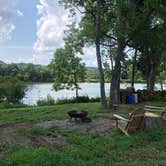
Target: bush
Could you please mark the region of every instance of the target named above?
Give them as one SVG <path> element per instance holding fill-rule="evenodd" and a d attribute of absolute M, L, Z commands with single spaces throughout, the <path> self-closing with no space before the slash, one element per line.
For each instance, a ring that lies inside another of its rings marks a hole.
<path fill-rule="evenodd" d="M 49 94 L 46 99 L 41 99 L 37 101 L 37 106 L 43 106 L 50 105 L 59 104 L 57 105 L 65 104 L 78 103 L 82 103 L 95 102 L 99 102 L 100 100 L 100 98 L 99 97 L 95 98 L 90 98 L 87 96 L 80 96 L 77 98 L 73 97 L 75 98 L 65 99 L 58 99 L 55 103 L 55 101 Z"/>
<path fill-rule="evenodd" d="M 15 78 L 9 77 L 0 77 L 0 103 L 4 102 L 7 103 L 19 103 L 21 100 L 25 95 L 25 91 L 26 87 L 24 83 L 20 81 Z"/>
<path fill-rule="evenodd" d="M 29 107 L 27 105 L 20 103 L 12 104 L 4 103 L 0 103 L 0 109 L 13 108 L 20 108 Z"/>
<path fill-rule="evenodd" d="M 78 103 L 82 103 L 95 102 L 99 102 L 100 100 L 100 98 L 99 97 L 95 98 L 90 98 L 87 96 L 79 96 L 78 98 L 74 98 L 76 97 L 69 99 L 58 99 L 56 102 L 56 104 L 63 104 Z"/>
<path fill-rule="evenodd" d="M 37 101 L 37 106 L 51 105 L 54 105 L 55 103 L 54 97 L 53 99 L 49 94 L 46 99 L 41 99 Z"/>

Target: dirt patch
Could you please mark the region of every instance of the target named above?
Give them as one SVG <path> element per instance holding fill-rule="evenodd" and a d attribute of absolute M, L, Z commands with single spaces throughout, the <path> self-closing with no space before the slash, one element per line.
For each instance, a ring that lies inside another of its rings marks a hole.
<path fill-rule="evenodd" d="M 17 123 L 8 125 L 0 126 L 0 140 L 1 144 L 3 142 L 9 143 L 7 144 L 19 143 L 25 140 L 25 138 L 17 135 L 17 131 L 22 128 L 28 128 L 33 126 L 35 124 L 31 122 L 24 123 L 26 122 L 22 123 Z"/>
<path fill-rule="evenodd" d="M 17 146 L 26 145 L 30 142 L 29 141 L 27 138 L 17 135 L 17 130 L 19 130 L 21 128 L 25 128 L 25 127 L 27 128 L 33 126 L 33 123 L 31 122 L 27 123 L 19 123 L 7 125 L 4 125 L 0 126 L 0 159 L 1 159 L 10 151 L 16 147 L 13 146 Z"/>
<path fill-rule="evenodd" d="M 72 121 L 72 122 L 68 120 L 57 120 L 47 121 L 40 123 L 36 124 L 36 126 L 44 127 L 47 128 L 55 126 L 55 127 L 59 127 L 66 130 L 75 130 L 82 134 L 86 134 L 92 132 L 97 131 L 102 134 L 106 136 L 111 136 L 111 131 L 115 126 L 115 122 L 113 120 L 109 119 L 97 118 L 98 119 L 93 119 L 92 122 L 88 123 L 84 123 Z"/>
<path fill-rule="evenodd" d="M 63 151 L 63 148 L 57 149 L 57 147 L 58 144 L 67 144 L 66 141 L 66 140 L 63 136 L 59 135 L 55 136 L 49 136 L 37 135 L 39 136 L 34 135 L 32 136 L 27 137 L 30 139 L 29 146 L 30 147 L 46 147 L 53 150 L 54 149 L 56 149 L 62 151 Z"/>

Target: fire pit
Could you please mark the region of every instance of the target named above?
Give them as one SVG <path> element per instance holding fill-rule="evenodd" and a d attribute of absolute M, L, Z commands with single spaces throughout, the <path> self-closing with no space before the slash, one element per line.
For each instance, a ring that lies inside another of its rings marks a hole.
<path fill-rule="evenodd" d="M 90 122 L 91 120 L 91 119 L 87 117 L 88 113 L 87 111 L 81 110 L 80 111 L 76 110 L 70 110 L 72 111 L 68 111 L 68 115 L 70 116 L 70 121 L 74 118 L 75 121 L 79 120 L 80 121 L 81 120 L 83 122 Z"/>

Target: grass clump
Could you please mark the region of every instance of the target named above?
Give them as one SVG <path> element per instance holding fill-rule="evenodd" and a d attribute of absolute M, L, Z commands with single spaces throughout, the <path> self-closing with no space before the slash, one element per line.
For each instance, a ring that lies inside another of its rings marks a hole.
<path fill-rule="evenodd" d="M 95 102 L 99 102 L 100 100 L 100 98 L 98 97 L 94 98 L 90 98 L 87 96 L 79 96 L 78 98 L 74 97 L 69 99 L 59 99 L 55 101 L 54 98 L 49 95 L 48 95 L 46 99 L 41 99 L 37 101 L 37 106 L 43 106 L 56 105 L 54 104 L 59 105 L 66 104 L 81 103 L 86 103 Z"/>
<path fill-rule="evenodd" d="M 1 163 L 0 165 L 7 166 L 52 166 L 56 164 L 59 160 L 59 158 L 58 154 L 48 150 L 49 149 L 43 148 L 35 148 L 37 149 L 32 149 L 28 150 L 24 149 L 12 154 L 8 159 L 1 161 Z"/>
<path fill-rule="evenodd" d="M 53 97 L 49 95 L 48 95 L 46 99 L 41 99 L 37 101 L 37 106 L 45 106 L 54 105 L 55 103 L 55 101 Z"/>
<path fill-rule="evenodd" d="M 33 135 L 37 136 L 41 135 L 48 136 L 56 136 L 60 130 L 56 126 L 54 127 L 47 127 L 49 128 L 38 126 L 34 126 L 30 128 L 23 128 L 17 131 L 18 134 L 22 136 L 28 136 L 26 137 L 30 136 L 34 136 Z"/>

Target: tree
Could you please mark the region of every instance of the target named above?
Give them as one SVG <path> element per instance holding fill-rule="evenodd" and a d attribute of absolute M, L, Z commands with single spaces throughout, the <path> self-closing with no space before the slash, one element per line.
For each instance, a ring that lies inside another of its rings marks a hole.
<path fill-rule="evenodd" d="M 103 9 L 103 1 L 105 4 L 105 1 L 98 0 L 94 1 L 84 0 L 86 1 L 68 0 L 61 0 L 61 4 L 62 2 L 66 7 L 71 9 L 71 11 L 75 11 L 75 8 L 80 11 L 83 15 L 83 17 L 80 24 L 81 31 L 81 35 L 83 39 L 84 44 L 83 46 L 87 43 L 93 45 L 91 44 L 95 44 L 96 48 L 96 55 L 98 67 L 99 77 L 100 86 L 101 104 L 101 108 L 105 108 L 107 105 L 105 93 L 105 85 L 104 74 L 101 57 L 100 49 L 100 45 L 102 36 L 101 29 L 102 22 L 105 20 L 101 17 L 104 12 Z M 80 8 L 83 8 L 84 11 L 81 11 Z"/>
<path fill-rule="evenodd" d="M 139 65 L 142 72 L 147 82 L 147 88 L 151 90 L 154 90 L 155 80 L 156 80 L 157 70 L 161 61 L 162 53 L 165 49 L 165 42 L 166 44 L 165 37 L 165 29 L 166 5 L 164 1 L 160 1 L 156 0 L 150 1 L 146 0 L 144 1 L 140 1 L 139 3 L 135 1 L 135 6 L 136 12 L 135 23 L 136 25 L 133 31 L 132 36 L 132 46 L 136 49 L 138 49 L 141 54 L 140 53 L 139 61 Z"/>
<path fill-rule="evenodd" d="M 110 106 L 112 106 L 115 104 L 119 104 L 120 102 L 120 84 L 121 68 L 121 64 L 124 60 L 126 54 L 125 53 L 125 49 L 127 45 L 129 33 L 130 32 L 129 30 L 130 28 L 128 23 L 129 23 L 128 17 L 129 19 L 128 1 L 124 0 L 122 1 L 120 0 L 116 2 L 118 3 L 112 3 L 112 10 L 110 11 L 114 17 L 111 20 L 111 29 L 110 29 L 112 33 L 108 34 L 111 37 L 109 38 L 114 38 L 116 39 L 112 40 L 116 42 L 115 49 L 116 47 L 116 55 L 114 60 L 115 62 L 114 68 L 112 72 L 112 77 L 110 83 Z"/>
<path fill-rule="evenodd" d="M 85 66 L 82 62 L 81 64 L 81 59 L 77 57 L 74 55 L 72 50 L 70 49 L 64 48 L 66 49 L 59 48 L 61 49 L 57 49 L 54 55 L 54 59 L 52 61 L 50 66 L 52 70 L 54 78 L 54 89 L 57 91 L 63 89 L 69 89 L 73 90 L 75 89 L 76 94 L 76 98 L 78 98 L 78 91 L 80 88 L 78 84 L 79 82 L 84 80 L 85 76 Z"/>
<path fill-rule="evenodd" d="M 83 38 L 87 41 L 96 44 L 96 50 L 98 63 L 99 75 L 102 69 L 101 56 L 99 58 L 99 41 L 100 45 L 110 47 L 109 51 L 110 50 L 116 50 L 116 53 L 114 57 L 114 63 L 112 63 L 112 69 L 110 81 L 111 85 L 110 90 L 110 105 L 119 104 L 120 102 L 120 88 L 121 64 L 125 59 L 126 53 L 125 51 L 128 46 L 140 52 L 139 56 L 141 55 L 146 61 L 148 69 L 146 70 L 147 80 L 147 84 L 152 90 L 154 87 L 155 77 L 158 65 L 157 61 L 161 62 L 159 56 L 165 48 L 165 37 L 165 16 L 166 18 L 165 2 L 156 0 L 132 0 L 96 0 L 92 1 L 88 0 L 84 1 L 70 0 L 62 0 L 69 8 L 73 9 L 73 6 L 79 10 L 83 8 L 83 16 L 80 24 L 80 28 L 83 32 Z M 102 83 L 101 79 L 100 81 L 101 85 Z"/>
<path fill-rule="evenodd" d="M 19 103 L 21 100 L 25 95 L 25 93 L 26 87 L 24 83 L 20 81 L 15 78 L 9 77 L 4 77 L 0 76 L 0 102 L 15 103 Z"/>
<path fill-rule="evenodd" d="M 102 66 L 101 56 L 100 49 L 101 32 L 101 5 L 100 0 L 97 0 L 96 3 L 96 20 L 95 18 L 96 22 L 96 32 L 95 36 L 96 36 L 95 42 L 96 48 L 96 54 L 98 66 L 99 74 L 100 86 L 101 102 L 101 106 L 102 108 L 106 108 L 107 106 L 106 98 L 105 93 L 105 87 L 104 83 L 105 85 L 104 72 Z"/>

